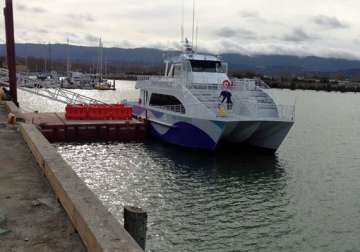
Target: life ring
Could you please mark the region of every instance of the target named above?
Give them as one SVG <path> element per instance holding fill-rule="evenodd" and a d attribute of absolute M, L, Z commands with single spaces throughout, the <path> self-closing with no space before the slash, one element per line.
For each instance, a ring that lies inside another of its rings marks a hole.
<path fill-rule="evenodd" d="M 223 81 L 223 85 L 225 88 L 229 88 L 231 85 L 232 84 L 230 80 L 225 80 Z"/>

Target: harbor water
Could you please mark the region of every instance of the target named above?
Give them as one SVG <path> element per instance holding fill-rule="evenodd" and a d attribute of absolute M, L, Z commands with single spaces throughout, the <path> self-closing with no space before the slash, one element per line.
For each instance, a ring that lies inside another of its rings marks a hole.
<path fill-rule="evenodd" d="M 142 143 L 89 143 L 59 144 L 55 145 L 64 158 L 118 219 L 122 222 L 122 210 L 125 204 L 143 207 L 149 214 L 147 251 L 333 251 L 358 251 L 360 247 L 359 231 L 360 225 L 360 95 L 352 93 L 276 90 L 272 90 L 274 96 L 292 101 L 296 98 L 296 123 L 286 139 L 274 156 L 244 152 L 243 150 L 229 149 L 214 154 L 187 150 L 152 140 Z M 134 89 L 134 82 L 117 81 L 117 91 L 78 90 L 79 93 L 108 102 L 118 102 L 124 99 L 136 100 L 139 92 Z M 63 111 L 64 106 L 26 93 L 19 92 L 20 102 L 24 108 L 41 111 Z"/>

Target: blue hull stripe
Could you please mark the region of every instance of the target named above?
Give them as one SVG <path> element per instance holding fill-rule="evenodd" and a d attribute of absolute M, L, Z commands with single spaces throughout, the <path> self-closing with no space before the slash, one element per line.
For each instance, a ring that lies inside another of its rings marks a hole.
<path fill-rule="evenodd" d="M 199 149 L 214 150 L 216 147 L 216 142 L 213 141 L 211 137 L 207 135 L 204 131 L 188 123 L 182 122 L 178 122 L 164 134 L 158 133 L 154 127 L 150 125 L 150 133 L 154 136 L 160 139 L 170 143 L 186 147 L 194 148 Z"/>

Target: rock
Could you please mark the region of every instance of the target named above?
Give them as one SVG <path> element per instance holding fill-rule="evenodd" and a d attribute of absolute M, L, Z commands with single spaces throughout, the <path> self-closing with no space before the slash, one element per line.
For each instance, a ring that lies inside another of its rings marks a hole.
<path fill-rule="evenodd" d="M 10 230 L 6 229 L 4 229 L 0 228 L 0 236 L 5 235 L 6 235 L 11 232 Z"/>
<path fill-rule="evenodd" d="M 61 211 L 61 208 L 59 203 L 54 199 L 49 197 L 50 198 L 39 198 L 35 200 L 32 201 L 32 206 L 34 207 L 38 207 L 42 205 L 47 207 L 55 211 L 55 213 Z"/>
<path fill-rule="evenodd" d="M 29 238 L 25 238 L 24 241 L 27 241 L 25 242 L 29 241 Z"/>
<path fill-rule="evenodd" d="M 5 225 L 7 221 L 7 212 L 3 209 L 0 208 L 0 226 L 3 225 Z"/>
<path fill-rule="evenodd" d="M 40 203 L 56 211 L 56 212 L 60 210 L 61 210 L 60 205 L 54 198 L 42 198 L 38 199 L 39 202 Z"/>
<path fill-rule="evenodd" d="M 33 207 L 37 207 L 41 205 L 41 203 L 37 200 L 33 200 L 31 203 Z"/>

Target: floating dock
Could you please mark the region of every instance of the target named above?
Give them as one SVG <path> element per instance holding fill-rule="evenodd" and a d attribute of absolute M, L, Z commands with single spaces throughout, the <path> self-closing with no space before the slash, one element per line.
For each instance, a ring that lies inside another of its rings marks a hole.
<path fill-rule="evenodd" d="M 67 142 L 90 141 L 94 142 L 99 141 L 141 141 L 145 139 L 146 135 L 146 127 L 145 122 L 136 119 L 126 120 L 67 120 L 64 113 L 25 113 L 23 116 L 26 122 L 37 126 L 41 133 L 51 142 Z"/>

